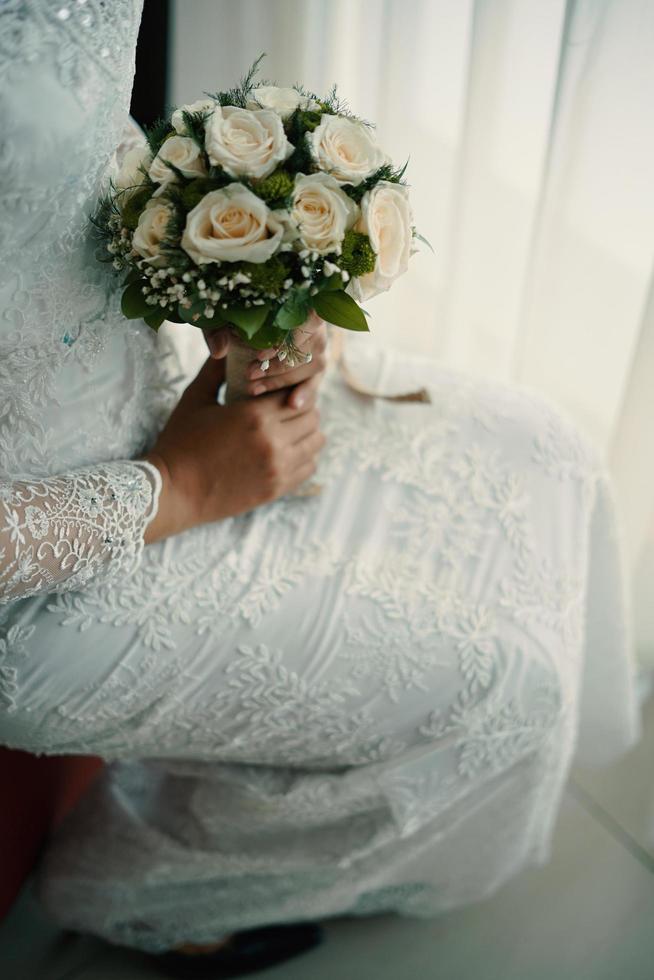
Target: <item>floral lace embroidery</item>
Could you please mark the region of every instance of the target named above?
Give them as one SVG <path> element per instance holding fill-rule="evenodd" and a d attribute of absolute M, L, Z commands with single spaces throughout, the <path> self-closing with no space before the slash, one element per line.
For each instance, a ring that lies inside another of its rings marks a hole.
<path fill-rule="evenodd" d="M 32 635 L 35 629 L 34 625 L 26 626 L 15 624 L 7 629 L 0 630 L 0 705 L 10 714 L 17 710 L 18 681 L 18 670 L 12 663 L 13 658 L 22 658 L 28 656 L 30 652 L 26 644 Z"/>
<path fill-rule="evenodd" d="M 138 568 L 127 583 L 116 577 L 110 581 L 92 582 L 84 589 L 55 598 L 47 608 L 60 616 L 61 625 L 87 629 L 97 622 L 120 626 L 129 624 L 138 629 L 140 641 L 153 650 L 177 647 L 174 630 L 179 625 L 190 627 L 197 636 L 212 636 L 220 642 L 225 636 L 225 622 L 238 617 L 251 626 L 258 626 L 265 615 L 274 611 L 289 591 L 303 580 L 332 576 L 340 566 L 334 542 L 310 540 L 291 549 L 271 548 L 262 555 L 244 546 L 252 519 L 247 517 L 223 522 L 222 527 L 198 528 L 184 535 L 175 558 L 162 564 L 160 547 L 147 548 Z M 210 552 L 213 557 L 211 568 L 198 561 L 198 555 Z"/>
<path fill-rule="evenodd" d="M 467 710 L 487 696 L 509 668 L 502 665 L 500 637 L 509 616 L 522 628 L 546 625 L 558 635 L 566 628 L 572 642 L 572 613 L 580 603 L 583 587 L 581 577 L 556 585 L 542 568 L 531 530 L 528 488 L 523 475 L 496 449 L 471 442 L 462 453 L 451 453 L 460 422 L 447 412 L 426 415 L 420 443 L 441 439 L 429 459 L 406 449 L 415 434 L 398 419 L 391 426 L 394 440 L 405 448 L 399 461 L 382 436 L 389 420 L 376 421 L 372 412 L 367 426 L 350 424 L 354 415 L 332 405 L 325 417 L 329 440 L 327 453 L 336 473 L 347 471 L 354 451 L 357 470 L 375 467 L 385 482 L 390 469 L 396 478 L 401 464 L 404 488 L 400 506 L 386 511 L 387 545 L 384 554 L 363 553 L 343 558 L 338 541 L 316 534 L 315 516 L 319 501 L 283 500 L 241 518 L 194 530 L 177 539 L 174 553 L 162 564 L 158 546 L 146 550 L 141 566 L 127 583 L 115 579 L 54 598 L 48 608 L 59 615 L 61 624 L 87 630 L 94 622 L 136 627 L 141 642 L 155 650 L 172 649 L 192 634 L 223 646 L 236 616 L 253 629 L 264 627 L 293 589 L 309 581 L 336 578 L 346 601 L 335 648 L 354 690 L 379 687 L 393 705 L 411 691 L 428 692 L 438 681 L 439 671 L 458 671 L 465 691 Z M 165 744 L 193 746 L 202 754 L 207 731 L 224 731 L 224 720 L 217 710 L 220 699 L 203 706 L 196 699 L 188 711 L 178 702 L 166 723 Z M 510 546 L 504 565 L 498 567 L 495 588 L 483 602 L 466 595 L 467 585 L 461 574 L 471 559 L 482 559 L 499 535 Z M 140 686 L 144 705 L 153 694 L 153 678 L 146 672 L 139 681 L 131 680 L 126 695 L 130 700 Z M 503 426 L 510 425 L 509 396 L 501 402 Z M 551 652 L 542 651 L 542 669 L 552 674 Z M 424 567 L 425 539 L 437 561 Z M 454 400 L 467 424 L 472 423 L 459 394 Z M 491 426 L 491 412 L 479 407 L 485 430 Z M 140 724 L 153 731 L 154 720 L 142 714 Z M 222 751 L 228 745 L 213 737 L 213 749 Z M 499 717 L 508 700 L 492 709 Z M 351 442 L 339 437 L 349 426 Z M 211 554 L 210 567 L 197 556 Z M 581 471 L 579 479 L 590 480 L 589 471 Z M 328 484 L 334 476 L 330 468 L 325 475 Z"/>
<path fill-rule="evenodd" d="M 4 603 L 45 592 L 59 592 L 77 589 L 105 568 L 109 576 L 127 575 L 138 562 L 143 546 L 143 531 L 156 509 L 161 479 L 155 467 L 148 463 L 121 462 L 100 465 L 65 476 L 40 481 L 0 483 L 0 503 L 2 518 L 0 529 L 0 602 Z"/>

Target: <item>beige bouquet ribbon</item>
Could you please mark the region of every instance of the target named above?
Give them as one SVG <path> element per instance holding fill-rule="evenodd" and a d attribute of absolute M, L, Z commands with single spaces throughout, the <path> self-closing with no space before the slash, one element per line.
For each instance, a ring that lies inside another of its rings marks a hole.
<path fill-rule="evenodd" d="M 360 395 L 370 398 L 377 398 L 395 402 L 409 402 L 431 404 L 431 398 L 427 389 L 423 387 L 416 390 L 398 394 L 386 394 L 373 388 L 363 384 L 357 379 L 346 363 L 345 354 L 345 346 L 342 332 L 335 329 L 332 340 L 332 356 L 347 386 Z"/>

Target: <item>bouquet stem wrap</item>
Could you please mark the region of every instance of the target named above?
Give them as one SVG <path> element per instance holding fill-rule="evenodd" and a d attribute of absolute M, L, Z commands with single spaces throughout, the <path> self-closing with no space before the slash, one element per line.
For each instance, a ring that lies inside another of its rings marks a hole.
<path fill-rule="evenodd" d="M 230 344 L 226 360 L 226 381 L 225 404 L 230 405 L 251 397 L 247 391 L 248 378 L 247 369 L 256 356 L 257 351 L 245 343 L 233 333 L 230 338 Z"/>

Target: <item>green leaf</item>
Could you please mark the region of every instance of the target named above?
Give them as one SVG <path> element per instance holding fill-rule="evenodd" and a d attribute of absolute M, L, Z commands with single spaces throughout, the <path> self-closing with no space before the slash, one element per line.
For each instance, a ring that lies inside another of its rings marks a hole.
<path fill-rule="evenodd" d="M 248 307 L 229 307 L 225 310 L 221 312 L 226 320 L 239 328 L 249 341 L 264 324 L 267 318 L 270 308 L 270 304 L 266 304 Z"/>
<path fill-rule="evenodd" d="M 322 292 L 312 298 L 312 304 L 315 311 L 321 318 L 334 325 L 356 331 L 368 331 L 369 329 L 364 313 L 358 305 L 348 294 L 341 290 Z"/>
<path fill-rule="evenodd" d="M 121 304 L 121 309 L 124 316 L 129 319 L 138 319 L 143 318 L 153 312 L 152 306 L 146 303 L 145 298 L 142 292 L 141 281 L 129 284 L 122 295 Z"/>
<path fill-rule="evenodd" d="M 226 311 L 216 309 L 213 317 L 209 318 L 204 315 L 204 310 L 207 304 L 205 300 L 194 303 L 190 308 L 186 308 L 179 304 L 177 310 L 179 320 L 173 322 L 185 322 L 202 329 L 218 329 L 226 324 Z"/>
<path fill-rule="evenodd" d="M 281 330 L 275 325 L 272 312 L 267 320 L 257 333 L 249 340 L 250 345 L 254 348 L 261 350 L 269 348 L 277 348 L 283 343 L 287 335 L 285 331 Z"/>
<path fill-rule="evenodd" d="M 421 242 L 427 246 L 433 254 L 436 254 L 430 242 L 422 235 L 415 231 L 413 233 L 413 237 Z"/>
<path fill-rule="evenodd" d="M 201 315 L 206 303 L 196 303 L 187 308 L 178 303 L 178 313 L 183 322 L 186 322 L 192 324 L 195 322 L 193 318 L 195 314 Z"/>
<path fill-rule="evenodd" d="M 165 308 L 165 310 L 162 310 L 162 314 L 165 320 L 173 323 L 180 324 L 185 322 L 179 314 L 177 305 Z"/>
<path fill-rule="evenodd" d="M 308 290 L 295 290 L 278 310 L 274 319 L 275 326 L 285 333 L 301 325 L 307 320 L 311 306 L 311 300 L 308 294 Z"/>
<path fill-rule="evenodd" d="M 231 179 L 225 173 L 221 179 L 214 179 L 206 177 L 202 177 L 194 179 L 188 183 L 182 188 L 180 193 L 183 206 L 188 211 L 192 210 L 207 194 L 222 187 Z"/>
<path fill-rule="evenodd" d="M 156 311 L 145 316 L 143 318 L 146 324 L 156 331 L 158 330 L 161 325 L 167 318 L 165 311 L 161 310 L 162 312 Z"/>
<path fill-rule="evenodd" d="M 152 182 L 133 191 L 127 190 L 119 194 L 119 205 L 121 212 L 122 223 L 129 229 L 133 231 L 136 229 L 140 217 L 157 186 Z"/>
<path fill-rule="evenodd" d="M 127 286 L 135 282 L 141 281 L 145 285 L 147 281 L 140 270 L 136 269 L 132 269 L 125 278 L 122 286 Z"/>
<path fill-rule="evenodd" d="M 317 283 L 318 288 L 320 292 L 327 291 L 337 291 L 343 289 L 343 280 L 339 273 L 334 273 L 333 275 Z"/>

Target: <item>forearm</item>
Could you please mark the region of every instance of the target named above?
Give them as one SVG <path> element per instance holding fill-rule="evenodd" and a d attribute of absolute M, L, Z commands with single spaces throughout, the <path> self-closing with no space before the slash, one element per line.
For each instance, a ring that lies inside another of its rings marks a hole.
<path fill-rule="evenodd" d="M 161 484 L 160 471 L 148 461 L 116 461 L 83 468 L 57 477 L 0 483 L 0 604 L 37 594 L 70 591 L 101 575 L 110 578 L 128 574 L 138 563 L 143 546 L 145 530 L 156 511 Z"/>
<path fill-rule="evenodd" d="M 178 491 L 173 482 L 168 466 L 162 456 L 155 452 L 150 452 L 143 457 L 143 461 L 149 463 L 159 471 L 161 482 L 157 508 L 144 530 L 144 542 L 146 546 L 182 532 L 195 525 L 198 521 L 194 519 L 188 497 Z"/>

